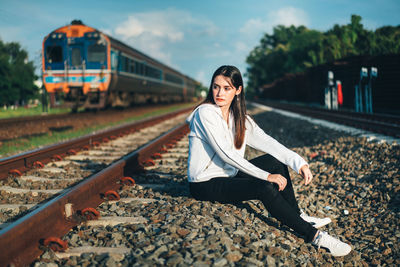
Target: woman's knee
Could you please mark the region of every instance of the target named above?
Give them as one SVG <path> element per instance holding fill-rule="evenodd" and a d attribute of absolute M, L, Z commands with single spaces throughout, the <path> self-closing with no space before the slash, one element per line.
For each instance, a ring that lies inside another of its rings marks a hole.
<path fill-rule="evenodd" d="M 261 198 L 275 199 L 279 194 L 279 190 L 277 185 L 273 183 L 266 181 L 262 181 L 262 182 L 257 188 L 260 199 Z"/>
<path fill-rule="evenodd" d="M 258 167 L 262 169 L 271 173 L 277 174 L 281 174 L 287 178 L 288 170 L 287 166 L 281 162 L 271 155 L 270 154 L 266 154 L 264 155 L 249 161 Z"/>

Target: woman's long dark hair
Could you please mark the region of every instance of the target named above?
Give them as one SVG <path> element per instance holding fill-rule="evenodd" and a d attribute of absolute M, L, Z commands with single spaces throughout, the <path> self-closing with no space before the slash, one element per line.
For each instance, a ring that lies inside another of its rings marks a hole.
<path fill-rule="evenodd" d="M 213 97 L 213 85 L 215 77 L 221 75 L 229 78 L 228 82 L 237 90 L 242 85 L 242 90 L 240 94 L 235 96 L 230 106 L 230 110 L 233 112 L 235 127 L 235 138 L 234 143 L 236 148 L 239 149 L 242 147 L 244 141 L 245 131 L 245 123 L 247 111 L 245 102 L 243 81 L 242 76 L 238 68 L 234 67 L 236 66 L 223 65 L 216 70 L 213 75 L 211 81 L 208 94 L 205 100 L 201 104 L 205 103 L 209 103 L 216 104 Z"/>

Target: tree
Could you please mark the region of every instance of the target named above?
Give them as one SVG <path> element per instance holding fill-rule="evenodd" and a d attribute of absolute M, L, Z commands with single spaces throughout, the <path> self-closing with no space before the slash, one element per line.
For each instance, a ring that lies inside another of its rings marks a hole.
<path fill-rule="evenodd" d="M 0 104 L 5 105 L 10 105 L 16 103 L 27 103 L 28 100 L 33 98 L 39 89 L 34 85 L 34 81 L 37 77 L 34 73 L 34 65 L 32 61 L 28 61 L 28 55 L 26 51 L 22 49 L 18 43 L 14 42 L 8 43 L 3 43 L 0 39 Z"/>
<path fill-rule="evenodd" d="M 301 26 L 291 26 L 287 27 L 280 25 L 274 27 L 273 34 L 266 33 L 262 38 L 259 44 L 251 51 L 246 60 L 249 66 L 246 74 L 249 79 L 248 88 L 254 91 L 266 84 L 271 83 L 285 74 L 304 71 L 307 68 L 334 61 L 345 57 L 357 55 L 372 55 L 393 54 L 400 53 L 400 27 L 386 26 L 377 29 L 373 32 L 365 29 L 361 23 L 362 17 L 357 15 L 352 15 L 350 23 L 346 25 L 335 25 L 330 29 L 324 33 Z"/>

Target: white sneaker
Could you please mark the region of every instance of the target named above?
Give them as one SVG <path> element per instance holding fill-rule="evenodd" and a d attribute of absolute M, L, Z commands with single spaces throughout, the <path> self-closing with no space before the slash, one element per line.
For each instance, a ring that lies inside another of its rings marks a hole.
<path fill-rule="evenodd" d="M 328 249 L 333 256 L 344 256 L 350 253 L 351 249 L 351 246 L 343 242 L 338 239 L 331 236 L 327 233 L 322 231 L 319 231 L 317 236 L 313 242 L 311 243 L 319 248 L 322 247 Z"/>
<path fill-rule="evenodd" d="M 316 228 L 319 228 L 324 226 L 330 223 L 331 223 L 331 219 L 329 217 L 321 218 L 320 218 L 309 216 L 302 210 L 301 211 L 300 217 L 305 221 L 309 223 Z"/>

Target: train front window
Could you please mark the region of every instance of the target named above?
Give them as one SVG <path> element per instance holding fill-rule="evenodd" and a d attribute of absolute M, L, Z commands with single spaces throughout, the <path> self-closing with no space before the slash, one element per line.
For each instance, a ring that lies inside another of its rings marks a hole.
<path fill-rule="evenodd" d="M 87 57 L 89 62 L 104 62 L 106 59 L 106 46 L 102 45 L 94 44 L 95 45 L 90 45 L 88 48 L 88 57 Z"/>
<path fill-rule="evenodd" d="M 80 66 L 82 63 L 81 52 L 80 48 L 74 47 L 76 48 L 72 48 L 71 55 L 71 65 L 74 66 Z"/>
<path fill-rule="evenodd" d="M 46 50 L 46 54 L 47 60 L 49 63 L 59 63 L 63 61 L 63 54 L 62 47 L 58 45 L 53 45 L 55 46 L 47 46 Z"/>

